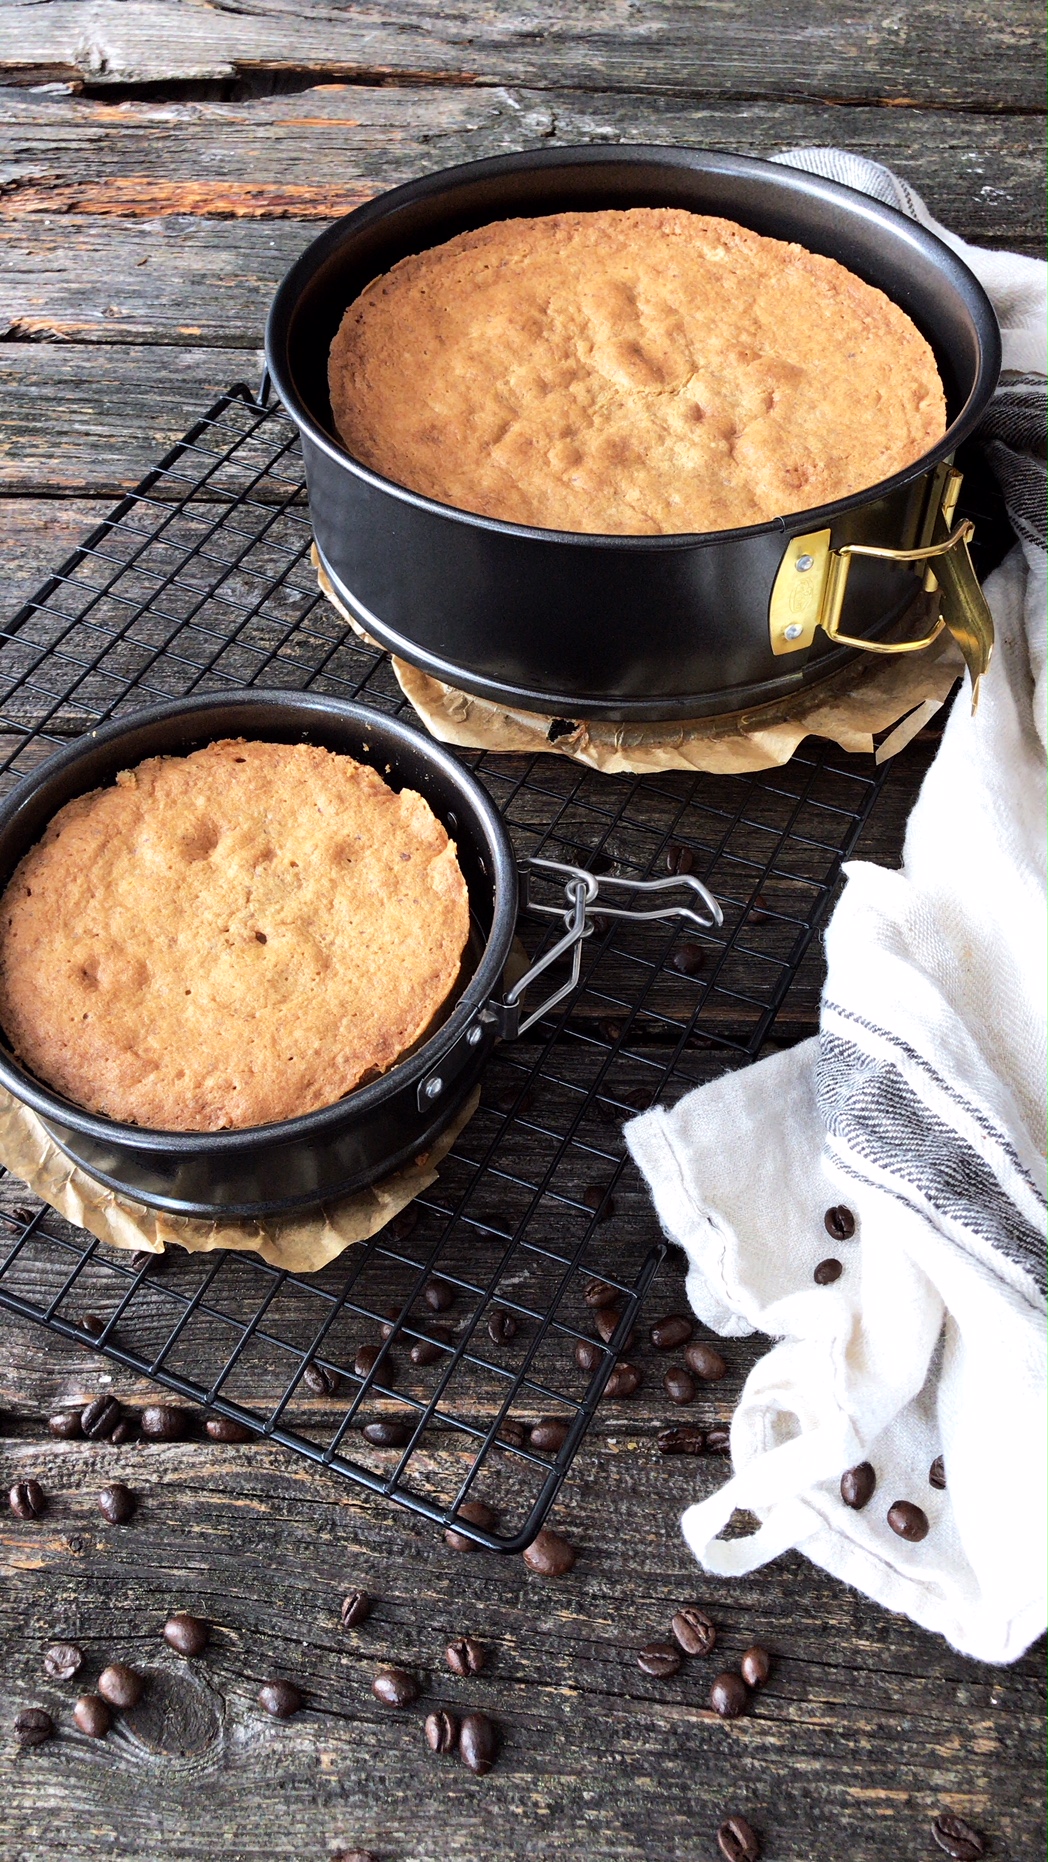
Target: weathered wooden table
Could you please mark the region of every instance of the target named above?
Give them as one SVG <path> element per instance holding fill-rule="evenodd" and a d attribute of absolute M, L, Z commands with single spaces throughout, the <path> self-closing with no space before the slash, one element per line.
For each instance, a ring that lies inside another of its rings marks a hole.
<path fill-rule="evenodd" d="M 591 1856 L 657 1862 L 713 1856 L 720 1817 L 742 1809 L 762 1831 L 768 1862 L 932 1857 L 931 1817 L 952 1808 L 988 1833 L 991 1856 L 1031 1862 L 1044 1851 L 1039 1653 L 1001 1672 L 977 1665 L 790 1556 L 745 1583 L 710 1582 L 694 1567 L 676 1526 L 682 1507 L 722 1478 L 722 1463 L 660 1457 L 653 1441 L 667 1414 L 653 1359 L 640 1396 L 603 1406 L 552 1518 L 581 1548 L 575 1571 L 555 1584 L 529 1574 L 519 1560 L 452 1552 L 433 1529 L 266 1445 L 58 1443 L 47 1434 L 47 1414 L 110 1389 L 140 1405 L 150 1391 L 88 1352 L 5 1317 L 0 1323 L 4 1481 L 37 1476 L 54 1498 L 40 1522 L 3 1518 L 3 1858 L 316 1858 L 365 1845 L 386 1862 Z M 1039 22 L 1025 0 L 881 7 L 868 0 L 734 0 L 606 0 L 451 8 L 247 0 L 235 8 L 177 0 L 9 0 L 0 12 L 0 377 L 0 515 L 4 615 L 221 388 L 259 375 L 262 321 L 274 283 L 319 225 L 386 185 L 476 155 L 563 141 L 661 141 L 764 152 L 810 143 L 845 144 L 896 165 L 947 223 L 977 242 L 1041 251 Z M 709 1607 L 729 1661 L 756 1639 L 775 1652 L 774 1676 L 746 1718 L 723 1724 L 708 1711 L 696 1669 L 661 1682 L 642 1675 L 634 1653 L 689 1598 Z M 499 1765 L 482 1780 L 425 1750 L 420 1714 L 386 1714 L 369 1691 L 376 1664 L 391 1659 L 420 1672 L 427 1701 L 485 1706 L 505 1733 Z M 121 1731 L 95 1743 L 70 1730 L 72 1688 L 43 1678 L 40 1652 L 59 1631 L 82 1643 L 90 1665 L 119 1654 L 150 1669 L 150 1691 Z M 902 756 L 862 841 L 868 857 L 894 862 L 906 812 L 933 744 L 924 740 Z M 173 1607 L 194 1608 L 217 1625 L 208 1653 L 188 1668 L 158 1638 Z M 763 1340 L 730 1347 L 731 1374 L 694 1407 L 700 1422 L 724 1421 Z M 490 1644 L 491 1667 L 468 1687 L 443 1673 L 443 1644 L 464 1632 Z M 793 990 L 775 1036 L 795 1040 L 814 1028 L 819 966 L 810 962 Z M 55 1709 L 61 1738 L 19 1754 L 9 1733 L 16 1710 L 34 1702 Z M 295 1676 L 308 1707 L 286 1724 L 259 1712 L 256 1689 L 272 1672 Z M 118 1477 L 141 1495 L 131 1526 L 107 1526 L 96 1509 L 98 1488 Z M 642 1253 L 656 1226 L 637 1187 L 615 1245 Z M 375 1593 L 374 1615 L 349 1636 L 338 1627 L 339 1601 L 353 1584 Z M 682 1270 L 671 1262 L 648 1302 L 651 1315 L 682 1305 Z"/>

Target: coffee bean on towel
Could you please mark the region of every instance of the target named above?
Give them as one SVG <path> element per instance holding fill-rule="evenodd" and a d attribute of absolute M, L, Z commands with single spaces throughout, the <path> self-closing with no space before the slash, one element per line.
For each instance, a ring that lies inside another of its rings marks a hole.
<path fill-rule="evenodd" d="M 580 1369 L 588 1373 L 592 1373 L 605 1362 L 607 1354 L 595 1341 L 581 1339 L 576 1342 L 574 1349 L 575 1360 Z"/>
<path fill-rule="evenodd" d="M 486 1651 L 484 1645 L 469 1636 L 461 1636 L 448 1645 L 445 1651 L 446 1662 L 450 1671 L 460 1677 L 467 1677 L 481 1672 L 486 1662 Z"/>
<path fill-rule="evenodd" d="M 496 1524 L 496 1514 L 487 1504 L 479 1500 L 468 1500 L 457 1508 L 457 1518 L 490 1532 Z M 465 1552 L 474 1552 L 482 1549 L 473 1539 L 453 1528 L 445 1530 L 445 1542 L 453 1549 Z"/>
<path fill-rule="evenodd" d="M 99 1496 L 99 1507 L 104 1517 L 109 1523 L 120 1525 L 128 1523 L 132 1517 L 137 1507 L 137 1499 L 134 1493 L 123 1483 L 116 1482 L 103 1489 Z"/>
<path fill-rule="evenodd" d="M 711 1687 L 709 1699 L 711 1708 L 720 1716 L 726 1718 L 734 1718 L 742 1714 L 748 1702 L 748 1690 L 740 1675 L 730 1672 L 724 1672 L 716 1677 Z"/>
<path fill-rule="evenodd" d="M 354 1589 L 347 1594 L 342 1603 L 340 1613 L 341 1626 L 347 1630 L 357 1627 L 367 1619 L 371 1612 L 373 1605 L 371 1596 L 364 1589 Z"/>
<path fill-rule="evenodd" d="M 944 1490 L 946 1486 L 945 1470 L 943 1457 L 939 1454 L 931 1463 L 928 1477 L 930 1486 L 937 1490 Z"/>
<path fill-rule="evenodd" d="M 621 1320 L 621 1313 L 616 1307 L 603 1307 L 596 1310 L 594 1317 L 594 1323 L 597 1331 L 604 1342 L 609 1343 Z M 633 1349 L 637 1341 L 637 1328 L 634 1326 L 629 1329 L 619 1348 L 623 1354 Z"/>
<path fill-rule="evenodd" d="M 771 1659 L 767 1651 L 758 1644 L 745 1651 L 740 1663 L 740 1671 L 743 1679 L 751 1690 L 761 1686 L 767 1681 L 771 1667 Z"/>
<path fill-rule="evenodd" d="M 813 1273 L 814 1282 L 821 1286 L 833 1284 L 842 1276 L 843 1268 L 841 1262 L 833 1258 L 827 1258 L 817 1264 Z"/>
<path fill-rule="evenodd" d="M 616 1365 L 604 1389 L 603 1398 L 617 1399 L 630 1397 L 640 1388 L 642 1381 L 642 1373 L 638 1367 L 621 1359 Z"/>
<path fill-rule="evenodd" d="M 709 1654 L 715 1645 L 717 1637 L 716 1627 L 706 1614 L 696 1605 L 686 1605 L 676 1612 L 671 1620 L 671 1631 L 680 1648 L 689 1656 L 703 1656 Z"/>
<path fill-rule="evenodd" d="M 876 1486 L 876 1473 L 871 1463 L 864 1461 L 845 1471 L 840 1480 L 840 1489 L 841 1497 L 845 1505 L 854 1510 L 862 1510 L 873 1496 Z"/>
<path fill-rule="evenodd" d="M 691 977 L 698 975 L 705 966 L 706 950 L 701 944 L 693 940 L 686 940 L 677 946 L 671 957 L 671 964 L 681 974 Z"/>
<path fill-rule="evenodd" d="M 431 1311 L 440 1312 L 448 1310 L 454 1305 L 456 1296 L 455 1289 L 445 1280 L 439 1277 L 433 1277 L 426 1283 L 423 1293 L 424 1302 Z"/>
<path fill-rule="evenodd" d="M 530 1445 L 542 1453 L 556 1454 L 563 1446 L 568 1434 L 568 1423 L 557 1418 L 544 1418 L 533 1425 L 530 1431 Z"/>
<path fill-rule="evenodd" d="M 452 1334 L 448 1327 L 432 1324 L 426 1337 L 413 1340 L 409 1355 L 412 1362 L 417 1365 L 428 1365 L 445 1358 L 452 1342 Z"/>
<path fill-rule="evenodd" d="M 692 1423 L 663 1429 L 657 1436 L 656 1444 L 660 1453 L 699 1456 L 706 1452 L 706 1432 Z"/>
<path fill-rule="evenodd" d="M 45 1493 L 39 1482 L 31 1478 L 14 1482 L 9 1491 L 9 1507 L 14 1516 L 23 1520 L 34 1520 L 43 1513 L 47 1504 Z"/>
<path fill-rule="evenodd" d="M 590 1279 L 584 1289 L 583 1296 L 586 1304 L 594 1309 L 616 1304 L 621 1296 L 620 1290 L 599 1279 Z"/>
<path fill-rule="evenodd" d="M 686 1344 L 692 1337 L 694 1330 L 694 1321 L 690 1315 L 680 1314 L 671 1314 L 656 1320 L 650 1328 L 650 1340 L 655 1349 L 664 1352 L 672 1351 Z"/>
<path fill-rule="evenodd" d="M 577 1555 L 575 1548 L 566 1540 L 549 1529 L 542 1529 L 523 1553 L 523 1560 L 530 1570 L 543 1577 L 558 1577 L 564 1575 L 574 1567 Z"/>
<path fill-rule="evenodd" d="M 677 1405 L 687 1405 L 694 1401 L 697 1394 L 697 1384 L 689 1371 L 679 1367 L 671 1367 L 664 1375 L 663 1386 L 669 1399 Z"/>
<path fill-rule="evenodd" d="M 914 1504 L 906 1501 L 896 1501 L 889 1509 L 887 1517 L 888 1524 L 895 1533 L 906 1541 L 915 1543 L 925 1539 L 929 1529 L 929 1522 L 923 1510 Z"/>
<path fill-rule="evenodd" d="M 66 1680 L 71 1679 L 81 1668 L 84 1658 L 82 1650 L 76 1645 L 64 1640 L 50 1645 L 45 1649 L 43 1657 L 43 1667 L 46 1674 L 53 1679 Z"/>
<path fill-rule="evenodd" d="M 96 1684 L 98 1694 L 111 1706 L 125 1710 L 133 1708 L 141 1698 L 144 1688 L 144 1681 L 138 1673 L 126 1664 L 115 1661 L 104 1668 Z"/>
<path fill-rule="evenodd" d="M 30 1748 L 41 1744 L 50 1739 L 55 1733 L 55 1726 L 51 1715 L 44 1709 L 33 1707 L 20 1711 L 15 1721 L 14 1729 L 17 1742 L 21 1748 Z"/>
<path fill-rule="evenodd" d="M 855 1216 L 849 1208 L 842 1204 L 827 1209 L 824 1216 L 824 1225 L 827 1232 L 834 1241 L 847 1241 L 854 1236 L 856 1228 Z"/>
<path fill-rule="evenodd" d="M 711 1455 L 724 1456 L 730 1456 L 730 1431 L 728 1427 L 716 1426 L 706 1431 L 706 1452 Z"/>
<path fill-rule="evenodd" d="M 516 1334 L 518 1327 L 516 1318 L 505 1310 L 496 1308 L 492 1310 L 488 1320 L 487 1328 L 490 1339 L 497 1345 L 504 1345 L 511 1341 Z"/>
<path fill-rule="evenodd" d="M 610 1220 L 615 1212 L 615 1197 L 607 1193 L 604 1186 L 599 1184 L 592 1184 L 583 1189 L 582 1200 L 586 1206 L 597 1214 L 597 1220 L 600 1225 Z"/>
<path fill-rule="evenodd" d="M 478 1712 L 467 1714 L 462 1721 L 459 1736 L 459 1754 L 464 1764 L 477 1776 L 486 1775 L 491 1769 L 496 1759 L 498 1742 L 495 1727 L 487 1715 Z"/>
<path fill-rule="evenodd" d="M 979 1862 L 987 1853 L 986 1839 L 963 1819 L 951 1813 L 945 1812 L 935 1818 L 932 1825 L 932 1834 L 937 1846 L 956 1862 Z"/>
<path fill-rule="evenodd" d="M 290 1717 L 300 1710 L 304 1703 L 303 1693 L 295 1684 L 285 1679 L 273 1679 L 263 1684 L 258 1693 L 258 1700 L 263 1709 L 273 1717 L 283 1719 Z"/>
<path fill-rule="evenodd" d="M 103 1738 L 108 1732 L 113 1721 L 110 1709 L 104 1700 L 96 1693 L 87 1693 L 78 1699 L 73 1710 L 74 1721 L 81 1732 L 92 1738 Z"/>
<path fill-rule="evenodd" d="M 402 1709 L 413 1704 L 417 1700 L 420 1690 L 418 1680 L 413 1674 L 398 1668 L 391 1667 L 378 1670 L 372 1682 L 372 1693 L 381 1704 L 392 1709 Z"/>
<path fill-rule="evenodd" d="M 162 1634 L 167 1644 L 179 1654 L 191 1658 L 200 1655 L 209 1642 L 211 1627 L 207 1621 L 187 1612 L 175 1612 L 164 1624 Z"/>
<path fill-rule="evenodd" d="M 204 1425 L 206 1433 L 210 1439 L 221 1444 L 245 1444 L 253 1439 L 254 1433 L 251 1429 L 231 1418 L 221 1415 L 207 1417 Z"/>
<path fill-rule="evenodd" d="M 685 1361 L 691 1371 L 705 1382 L 717 1381 L 726 1375 L 728 1367 L 722 1355 L 710 1344 L 700 1341 L 689 1345 L 685 1353 Z"/>
<path fill-rule="evenodd" d="M 668 1643 L 655 1643 L 644 1646 L 638 1653 L 637 1658 L 638 1664 L 645 1673 L 657 1678 L 667 1678 L 678 1672 L 681 1666 L 681 1654 L 678 1648 Z"/>
<path fill-rule="evenodd" d="M 413 1425 L 409 1420 L 396 1418 L 381 1418 L 368 1423 L 362 1428 L 362 1436 L 370 1445 L 386 1448 L 397 1448 L 405 1446 L 411 1438 Z"/>
<path fill-rule="evenodd" d="M 141 1413 L 140 1423 L 142 1434 L 150 1440 L 160 1442 L 177 1442 L 185 1439 L 189 1430 L 190 1417 L 186 1410 L 166 1403 L 147 1406 Z"/>
<path fill-rule="evenodd" d="M 667 872 L 671 874 L 690 873 L 694 865 L 694 853 L 691 848 L 675 840 L 671 840 L 668 844 L 665 853 L 665 864 Z"/>
<path fill-rule="evenodd" d="M 80 1411 L 69 1410 L 53 1414 L 49 1419 L 48 1428 L 51 1436 L 58 1439 L 76 1439 L 82 1434 Z"/>
<path fill-rule="evenodd" d="M 727 1862 L 758 1862 L 761 1854 L 759 1841 L 752 1827 L 744 1817 L 735 1813 L 720 1825 L 717 1834 L 718 1845 Z"/>
<path fill-rule="evenodd" d="M 331 1369 L 311 1361 L 304 1369 L 302 1380 L 312 1394 L 320 1396 L 332 1394 L 338 1389 L 339 1381 L 338 1374 Z"/>
<path fill-rule="evenodd" d="M 455 1750 L 459 1737 L 459 1721 L 455 1715 L 446 1710 L 441 1710 L 429 1714 L 425 1722 L 425 1734 L 428 1746 L 435 1754 L 443 1756 Z"/>
<path fill-rule="evenodd" d="M 80 1414 L 80 1428 L 83 1436 L 91 1440 L 102 1439 L 110 1436 L 122 1418 L 123 1412 L 120 1403 L 110 1395 L 101 1395 L 88 1404 Z"/>

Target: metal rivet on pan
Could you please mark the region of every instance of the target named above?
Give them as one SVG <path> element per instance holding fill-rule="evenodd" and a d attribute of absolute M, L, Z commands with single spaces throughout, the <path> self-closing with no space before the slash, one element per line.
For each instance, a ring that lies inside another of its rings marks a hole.
<path fill-rule="evenodd" d="M 796 561 L 795 567 L 798 572 L 807 572 L 814 564 L 814 559 L 810 554 L 805 554 L 798 557 Z"/>
<path fill-rule="evenodd" d="M 434 1099 L 442 1093 L 444 1082 L 440 1076 L 433 1076 L 426 1082 L 424 1090 L 426 1098 L 430 1099 Z"/>
<path fill-rule="evenodd" d="M 788 640 L 794 640 L 801 636 L 803 629 L 802 624 L 792 623 L 784 629 L 784 638 Z"/>
<path fill-rule="evenodd" d="M 482 1037 L 482 1030 L 479 1025 L 474 1025 L 467 1031 L 466 1038 L 467 1044 L 475 1047 L 480 1041 Z"/>

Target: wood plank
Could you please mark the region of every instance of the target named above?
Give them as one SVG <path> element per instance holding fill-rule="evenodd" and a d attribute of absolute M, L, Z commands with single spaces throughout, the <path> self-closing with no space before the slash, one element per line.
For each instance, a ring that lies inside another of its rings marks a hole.
<path fill-rule="evenodd" d="M 549 0 L 536 0 L 525 9 L 506 0 L 478 9 L 461 0 L 424 14 L 408 0 L 341 6 L 286 0 L 245 0 L 233 10 L 151 0 L 10 0 L 0 12 L 0 69 L 15 83 L 69 81 L 110 84 L 232 78 L 293 68 L 339 77 L 490 84 L 509 83 L 714 96 L 736 94 L 973 107 L 1042 108 L 1041 16 L 1024 0 L 948 6 L 939 0 L 888 13 L 876 0 L 745 0 L 730 6 L 683 0 L 651 0 L 642 9 L 616 0 L 593 0 L 583 9 L 563 9 Z"/>
<path fill-rule="evenodd" d="M 17 610 L 51 571 L 85 536 L 109 508 L 105 500 L 8 499 L 0 497 L 0 626 Z"/>

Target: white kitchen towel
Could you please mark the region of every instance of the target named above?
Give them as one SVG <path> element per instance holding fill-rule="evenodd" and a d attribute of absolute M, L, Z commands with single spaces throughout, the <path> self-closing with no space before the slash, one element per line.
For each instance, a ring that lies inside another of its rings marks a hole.
<path fill-rule="evenodd" d="M 826 936 L 827 973 L 819 1037 L 692 1092 L 671 1111 L 654 1110 L 626 1126 L 629 1148 L 648 1181 L 665 1232 L 689 1254 L 688 1294 L 699 1317 L 727 1337 L 762 1330 L 778 1340 L 750 1373 L 731 1427 L 733 1478 L 683 1515 L 683 1532 L 701 1563 L 717 1574 L 746 1573 L 793 1546 L 843 1580 L 986 1661 L 1014 1660 L 1045 1626 L 1045 1096 L 1045 266 L 1033 260 L 969 247 L 934 225 L 917 196 L 885 168 L 842 151 L 807 149 L 776 158 L 862 188 L 930 225 L 963 256 L 995 300 L 1008 367 L 982 433 L 1021 542 L 986 584 L 997 644 L 976 716 L 962 691 L 908 824 L 901 872 L 854 861 Z M 840 1475 L 863 1460 L 873 1464 L 877 1490 L 862 1511 L 841 1501 Z M 897 1537 L 886 1517 L 894 1501 L 912 1502 L 928 1517 L 928 1534 L 918 1542 Z M 758 1516 L 759 1531 L 729 1540 L 719 1536 L 737 1507 Z M 823 1216 L 840 1204 L 854 1215 L 854 1236 L 832 1240 Z M 816 1284 L 813 1269 L 828 1257 L 844 1266 L 836 1282 Z M 946 1488 L 930 1483 L 929 1468 L 942 1456 Z"/>

